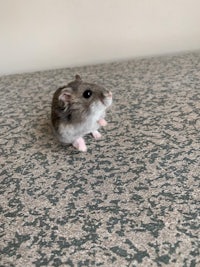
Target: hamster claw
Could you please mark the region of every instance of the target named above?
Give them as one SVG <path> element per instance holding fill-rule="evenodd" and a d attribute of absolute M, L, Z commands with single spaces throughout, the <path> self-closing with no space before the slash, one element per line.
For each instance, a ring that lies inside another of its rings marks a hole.
<path fill-rule="evenodd" d="M 107 121 L 104 119 L 100 119 L 98 122 L 99 125 L 102 126 L 106 126 L 107 125 Z"/>
<path fill-rule="evenodd" d="M 86 152 L 87 151 L 87 147 L 86 147 L 84 139 L 81 137 L 77 139 L 73 142 L 73 144 L 72 145 L 77 149 L 82 152 Z"/>
<path fill-rule="evenodd" d="M 94 131 L 93 133 L 92 131 L 92 135 L 95 139 L 99 139 L 103 136 L 97 131 Z"/>

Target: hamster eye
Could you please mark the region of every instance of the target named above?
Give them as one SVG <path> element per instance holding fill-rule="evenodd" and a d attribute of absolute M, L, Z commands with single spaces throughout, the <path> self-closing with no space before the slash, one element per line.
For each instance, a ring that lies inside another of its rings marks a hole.
<path fill-rule="evenodd" d="M 92 91 L 89 89 L 85 90 L 83 93 L 83 97 L 86 98 L 90 98 L 92 94 Z"/>

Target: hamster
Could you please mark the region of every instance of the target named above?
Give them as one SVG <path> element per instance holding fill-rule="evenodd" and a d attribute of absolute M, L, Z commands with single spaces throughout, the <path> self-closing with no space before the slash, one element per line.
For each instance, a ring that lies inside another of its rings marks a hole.
<path fill-rule="evenodd" d="M 106 110 L 112 103 L 112 93 L 108 90 L 96 84 L 85 82 L 83 82 L 80 76 L 76 74 L 75 80 L 71 82 L 64 86 L 57 89 L 53 96 L 52 102 L 51 113 L 51 120 L 53 131 L 56 136 L 60 142 L 73 145 L 77 149 L 84 152 L 87 151 L 87 148 L 83 137 L 87 134 L 91 133 L 96 140 L 102 137 L 98 130 L 100 126 L 106 126 L 107 124 L 106 120 L 104 119 Z"/>

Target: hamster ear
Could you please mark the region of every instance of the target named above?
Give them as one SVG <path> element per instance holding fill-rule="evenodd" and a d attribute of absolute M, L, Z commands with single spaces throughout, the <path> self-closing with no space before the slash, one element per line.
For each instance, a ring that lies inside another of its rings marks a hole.
<path fill-rule="evenodd" d="M 63 101 L 65 103 L 69 103 L 71 100 L 72 95 L 71 94 L 69 91 L 64 91 L 60 94 L 59 99 L 59 100 Z"/>
<path fill-rule="evenodd" d="M 82 82 L 82 80 L 80 76 L 81 75 L 76 74 L 78 75 L 75 75 L 75 80 L 79 82 Z"/>

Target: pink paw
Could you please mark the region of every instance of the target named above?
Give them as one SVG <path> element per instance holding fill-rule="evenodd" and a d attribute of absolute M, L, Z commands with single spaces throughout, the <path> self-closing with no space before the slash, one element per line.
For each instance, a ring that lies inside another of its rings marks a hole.
<path fill-rule="evenodd" d="M 107 121 L 104 119 L 100 119 L 98 122 L 99 125 L 102 126 L 106 126 L 107 125 Z"/>
<path fill-rule="evenodd" d="M 87 151 L 87 147 L 86 147 L 84 139 L 81 137 L 77 139 L 73 142 L 73 146 L 80 151 L 85 152 Z"/>
<path fill-rule="evenodd" d="M 97 131 L 93 131 L 95 132 L 92 132 L 93 137 L 96 139 L 99 139 L 103 136 Z"/>

